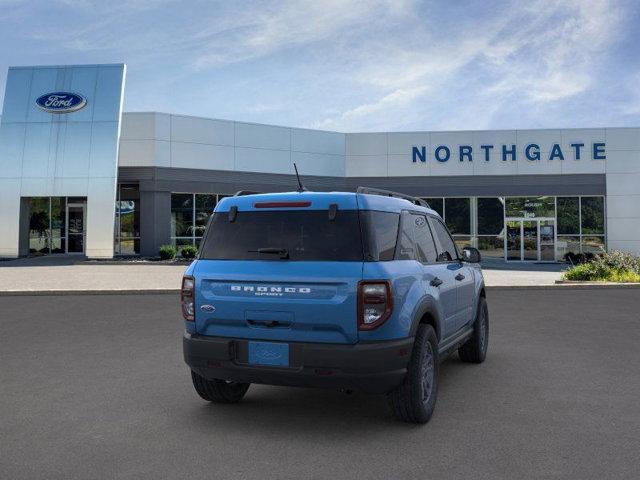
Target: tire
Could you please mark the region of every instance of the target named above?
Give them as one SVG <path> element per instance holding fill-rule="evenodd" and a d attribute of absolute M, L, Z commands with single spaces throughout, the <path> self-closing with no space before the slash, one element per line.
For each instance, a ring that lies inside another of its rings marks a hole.
<path fill-rule="evenodd" d="M 468 363 L 483 363 L 486 357 L 489 335 L 489 319 L 487 303 L 485 297 L 480 297 L 476 318 L 474 324 L 473 333 L 469 340 L 458 349 L 458 353 L 461 360 Z"/>
<path fill-rule="evenodd" d="M 437 396 L 438 379 L 438 343 L 436 333 L 430 325 L 422 324 L 418 329 L 406 376 L 402 384 L 387 394 L 387 399 L 395 417 L 403 422 L 424 424 L 430 420 L 434 410 Z"/>
<path fill-rule="evenodd" d="M 249 383 L 230 382 L 218 379 L 208 380 L 196 373 L 191 371 L 192 382 L 195 389 L 199 396 L 205 400 L 215 403 L 225 403 L 227 404 L 239 402 L 245 395 L 250 385 Z"/>

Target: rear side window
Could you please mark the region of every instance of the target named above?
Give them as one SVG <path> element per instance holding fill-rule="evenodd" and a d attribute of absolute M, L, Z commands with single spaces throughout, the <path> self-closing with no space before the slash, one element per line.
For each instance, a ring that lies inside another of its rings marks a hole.
<path fill-rule="evenodd" d="M 360 217 L 365 247 L 365 252 L 366 260 L 371 261 L 389 261 L 394 259 L 394 255 L 398 234 L 399 214 L 391 212 L 373 211 L 360 211 Z"/>
<path fill-rule="evenodd" d="M 200 258 L 215 260 L 279 260 L 284 256 L 274 251 L 286 251 L 289 260 L 312 261 L 363 261 L 363 251 L 358 212 L 354 210 L 339 210 L 334 220 L 329 220 L 328 210 L 280 210 L 278 211 L 238 211 L 234 222 L 230 222 L 228 212 L 215 213 L 209 225 L 208 231 L 202 246 Z"/>
<path fill-rule="evenodd" d="M 398 248 L 396 252 L 396 259 L 401 260 L 416 260 L 423 263 L 432 263 L 436 261 L 437 253 L 436 248 L 429 224 L 425 215 L 403 211 L 401 218 L 401 226 L 398 241 Z"/>
<path fill-rule="evenodd" d="M 458 256 L 455 244 L 443 223 L 439 220 L 429 216 L 429 222 L 431 225 L 434 236 L 438 239 L 439 244 L 438 249 L 437 261 L 444 262 L 456 260 Z"/>
<path fill-rule="evenodd" d="M 408 212 L 404 211 L 401 216 L 401 222 L 400 231 L 398 237 L 398 246 L 395 258 L 398 260 L 412 260 L 416 259 L 414 235 L 414 230 L 413 215 Z"/>
<path fill-rule="evenodd" d="M 414 215 L 413 216 L 414 235 L 416 250 L 416 259 L 423 263 L 432 263 L 436 261 L 437 255 L 436 248 L 427 219 L 424 215 Z"/>

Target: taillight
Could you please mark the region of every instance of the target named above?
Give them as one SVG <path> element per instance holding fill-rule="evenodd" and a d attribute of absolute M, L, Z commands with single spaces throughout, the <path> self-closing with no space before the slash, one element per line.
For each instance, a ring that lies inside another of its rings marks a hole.
<path fill-rule="evenodd" d="M 185 320 L 190 321 L 194 321 L 194 312 L 195 308 L 194 303 L 194 299 L 195 281 L 193 277 L 189 276 L 184 276 L 182 280 L 181 297 L 181 301 L 182 313 Z"/>
<path fill-rule="evenodd" d="M 358 328 L 361 330 L 371 330 L 377 328 L 387 320 L 391 315 L 393 308 L 393 300 L 390 282 L 385 280 L 375 280 L 373 281 L 360 281 L 358 287 Z"/>

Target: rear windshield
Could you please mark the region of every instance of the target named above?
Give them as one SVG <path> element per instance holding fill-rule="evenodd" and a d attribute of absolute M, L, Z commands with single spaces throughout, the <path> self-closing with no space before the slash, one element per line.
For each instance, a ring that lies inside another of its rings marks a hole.
<path fill-rule="evenodd" d="M 228 212 L 214 213 L 201 249 L 200 258 L 215 260 L 286 260 L 309 261 L 382 261 L 393 260 L 397 235 L 399 214 L 394 213 L 371 211 L 338 210 L 334 219 L 330 220 L 328 210 L 282 210 L 278 211 L 260 211 L 238 212 L 234 222 L 230 222 Z"/>
<path fill-rule="evenodd" d="M 230 223 L 228 213 L 224 212 L 214 214 L 205 239 L 200 258 L 207 259 L 234 260 L 278 260 L 286 258 L 290 260 L 321 261 L 363 261 L 363 251 L 357 211 L 338 211 L 334 220 L 329 220 L 328 210 L 280 211 L 261 211 L 237 212 L 236 220 Z"/>

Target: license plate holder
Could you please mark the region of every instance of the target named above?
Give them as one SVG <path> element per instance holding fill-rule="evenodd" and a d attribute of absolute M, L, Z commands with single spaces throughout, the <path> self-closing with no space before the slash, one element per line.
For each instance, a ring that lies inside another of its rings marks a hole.
<path fill-rule="evenodd" d="M 284 343 L 250 341 L 248 343 L 248 363 L 254 365 L 261 365 L 283 367 L 289 367 L 289 344 Z"/>

